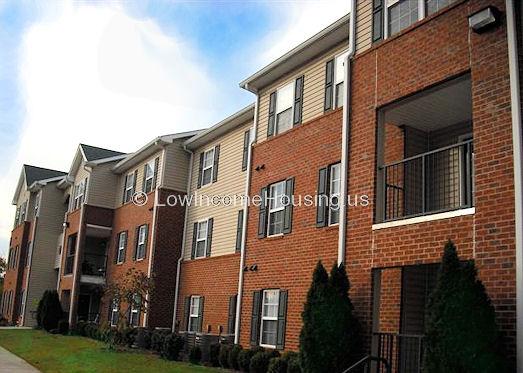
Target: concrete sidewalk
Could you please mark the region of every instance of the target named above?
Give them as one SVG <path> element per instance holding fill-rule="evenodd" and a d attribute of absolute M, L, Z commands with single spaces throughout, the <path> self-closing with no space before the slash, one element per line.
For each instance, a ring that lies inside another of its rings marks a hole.
<path fill-rule="evenodd" d="M 5 349 L 0 346 L 0 373 L 36 373 L 41 372 L 32 366 L 22 359 Z"/>

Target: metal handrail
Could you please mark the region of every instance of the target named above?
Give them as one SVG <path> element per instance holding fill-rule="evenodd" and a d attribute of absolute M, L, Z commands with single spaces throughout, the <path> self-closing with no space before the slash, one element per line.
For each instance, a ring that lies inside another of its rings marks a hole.
<path fill-rule="evenodd" d="M 365 363 L 365 367 L 369 362 L 374 362 L 381 363 L 385 365 L 386 373 L 390 373 L 392 372 L 390 364 L 386 359 L 382 357 L 378 357 L 370 355 L 367 355 L 351 366 L 342 372 L 343 373 L 348 373 L 359 367 L 363 366 Z"/>

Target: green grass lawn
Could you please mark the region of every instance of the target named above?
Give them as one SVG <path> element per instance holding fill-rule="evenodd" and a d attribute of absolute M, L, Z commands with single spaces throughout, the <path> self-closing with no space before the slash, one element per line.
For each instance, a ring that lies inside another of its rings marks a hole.
<path fill-rule="evenodd" d="M 178 362 L 172 362 L 161 359 L 157 356 L 149 353 L 136 351 L 120 352 L 108 350 L 105 344 L 94 340 L 83 337 L 54 335 L 38 330 L 0 330 L 0 345 L 22 358 L 43 372 L 64 373 L 83 372 L 140 372 L 153 373 L 157 372 L 182 373 L 207 373 L 226 372 L 222 370 L 209 368 Z"/>

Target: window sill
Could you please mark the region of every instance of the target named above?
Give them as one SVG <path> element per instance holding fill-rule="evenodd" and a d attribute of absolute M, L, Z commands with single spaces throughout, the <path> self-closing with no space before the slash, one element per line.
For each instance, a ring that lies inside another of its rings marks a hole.
<path fill-rule="evenodd" d="M 470 208 L 466 208 L 447 212 L 439 213 L 428 215 L 409 218 L 393 221 L 375 224 L 372 225 L 372 230 L 377 230 L 401 226 L 421 223 L 426 222 L 446 219 L 463 216 L 471 215 L 475 214 L 475 207 Z"/>
<path fill-rule="evenodd" d="M 276 346 L 275 345 L 271 345 L 261 344 L 261 342 L 259 346 L 265 348 L 276 350 Z"/>
<path fill-rule="evenodd" d="M 285 235 L 282 233 L 278 234 L 272 235 L 269 236 L 266 236 L 265 239 L 270 239 L 268 240 L 275 239 L 279 239 L 284 238 Z"/>

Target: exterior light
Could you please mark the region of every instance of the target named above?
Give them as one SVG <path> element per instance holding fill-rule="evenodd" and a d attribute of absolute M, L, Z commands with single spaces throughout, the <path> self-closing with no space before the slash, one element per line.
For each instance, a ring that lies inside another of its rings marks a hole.
<path fill-rule="evenodd" d="M 477 33 L 481 33 L 495 26 L 499 23 L 500 19 L 500 13 L 498 9 L 492 6 L 488 6 L 468 16 L 469 26 L 473 31 Z"/>

